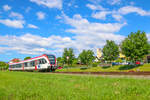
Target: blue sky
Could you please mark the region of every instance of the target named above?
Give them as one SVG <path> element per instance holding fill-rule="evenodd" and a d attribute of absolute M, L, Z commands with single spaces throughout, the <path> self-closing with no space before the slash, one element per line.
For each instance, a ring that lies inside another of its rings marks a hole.
<path fill-rule="evenodd" d="M 31 56 L 32 57 L 40 55 L 46 53 L 50 54 L 54 54 L 57 56 L 61 56 L 64 48 L 70 48 L 68 47 L 74 48 L 75 54 L 77 55 L 84 49 L 91 49 L 96 52 L 96 48 L 102 48 L 105 44 L 105 40 L 114 40 L 118 44 L 131 32 L 135 32 L 138 30 L 145 31 L 150 42 L 150 6 L 149 8 L 150 0 L 1 0 L 0 5 L 0 61 L 8 61 L 14 58 L 18 58 L 22 59 L 27 56 Z"/>

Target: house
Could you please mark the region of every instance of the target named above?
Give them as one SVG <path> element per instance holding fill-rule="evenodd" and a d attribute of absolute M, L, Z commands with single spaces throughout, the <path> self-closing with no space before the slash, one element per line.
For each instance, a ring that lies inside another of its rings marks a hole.
<path fill-rule="evenodd" d="M 21 60 L 17 58 L 12 59 L 9 63 L 11 63 L 20 62 Z"/>

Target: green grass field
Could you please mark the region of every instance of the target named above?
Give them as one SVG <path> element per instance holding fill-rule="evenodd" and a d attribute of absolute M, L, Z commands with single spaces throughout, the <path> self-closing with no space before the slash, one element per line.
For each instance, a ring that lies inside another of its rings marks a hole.
<path fill-rule="evenodd" d="M 56 72 L 127 72 L 132 70 L 135 71 L 150 71 L 150 64 L 146 64 L 136 67 L 130 66 L 126 65 L 128 66 L 124 65 L 113 66 L 107 67 L 92 67 L 85 69 L 81 69 L 80 67 L 76 68 L 71 67 L 73 68 L 71 68 L 57 69 Z"/>
<path fill-rule="evenodd" d="M 144 79 L 124 78 L 113 78 L 97 76 L 88 76 L 84 75 L 82 76 L 78 75 L 76 76 L 72 75 L 54 74 L 37 73 L 33 72 L 0 72 L 0 100 L 150 100 L 150 80 L 148 79 Z"/>

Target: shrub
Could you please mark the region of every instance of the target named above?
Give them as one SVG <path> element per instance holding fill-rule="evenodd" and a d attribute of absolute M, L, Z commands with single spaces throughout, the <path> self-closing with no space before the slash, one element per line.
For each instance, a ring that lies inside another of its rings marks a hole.
<path fill-rule="evenodd" d="M 93 62 L 92 67 L 97 67 L 98 65 L 98 63 L 94 63 Z"/>
<path fill-rule="evenodd" d="M 88 67 L 81 67 L 80 70 L 84 70 L 88 69 Z"/>

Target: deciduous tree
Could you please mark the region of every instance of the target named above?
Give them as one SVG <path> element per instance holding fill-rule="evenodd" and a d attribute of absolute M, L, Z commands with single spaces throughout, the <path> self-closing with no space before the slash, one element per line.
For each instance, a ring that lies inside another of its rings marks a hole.
<path fill-rule="evenodd" d="M 127 38 L 125 38 L 125 39 L 122 43 L 121 45 L 122 53 L 132 61 L 134 62 L 140 60 L 142 60 L 144 56 L 144 55 L 148 54 L 149 48 L 148 40 L 146 36 L 146 33 L 144 32 L 138 31 L 134 33 L 132 31 L 130 35 L 129 34 Z"/>
<path fill-rule="evenodd" d="M 106 44 L 104 47 L 102 51 L 103 53 L 104 60 L 111 62 L 114 60 L 118 58 L 119 54 L 119 48 L 117 44 L 113 41 L 112 40 L 108 40 L 107 39 Z"/>
<path fill-rule="evenodd" d="M 95 58 L 94 56 L 94 52 L 91 50 L 83 50 L 79 55 L 79 57 L 78 57 L 80 60 L 82 64 L 84 64 L 88 65 L 92 63 Z"/>
<path fill-rule="evenodd" d="M 24 60 L 31 59 L 31 57 L 25 57 Z"/>
<path fill-rule="evenodd" d="M 68 48 L 65 48 L 63 54 L 62 59 L 63 57 L 63 62 L 69 64 L 67 65 L 72 65 L 73 61 L 75 57 L 74 52 L 72 48 L 66 49 Z"/>

